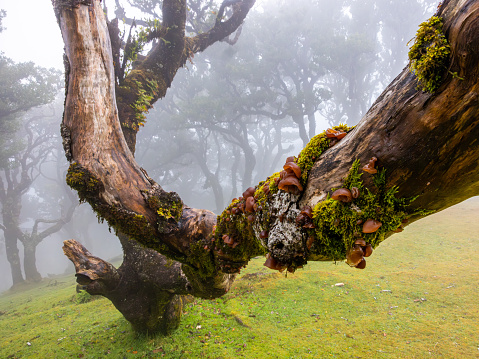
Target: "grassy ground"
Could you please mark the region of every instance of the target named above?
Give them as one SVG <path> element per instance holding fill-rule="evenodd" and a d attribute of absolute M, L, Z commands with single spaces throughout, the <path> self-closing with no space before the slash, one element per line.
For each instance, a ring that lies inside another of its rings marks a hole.
<path fill-rule="evenodd" d="M 179 330 L 167 338 L 137 337 L 132 333 L 128 324 L 107 300 L 102 298 L 80 304 L 81 297 L 75 294 L 74 276 L 60 278 L 5 293 L 0 298 L 0 358 L 133 358 L 137 357 L 194 358 L 445 358 L 479 358 L 479 308 L 477 304 L 479 273 L 477 266 L 479 251 L 479 197 L 462 204 L 413 224 L 381 245 L 369 259 L 366 270 L 353 269 L 342 263 L 312 263 L 287 278 L 262 266 L 264 259 L 256 259 L 249 265 L 228 295 L 213 301 L 197 300 L 188 306 Z M 335 283 L 345 283 L 342 288 Z"/>

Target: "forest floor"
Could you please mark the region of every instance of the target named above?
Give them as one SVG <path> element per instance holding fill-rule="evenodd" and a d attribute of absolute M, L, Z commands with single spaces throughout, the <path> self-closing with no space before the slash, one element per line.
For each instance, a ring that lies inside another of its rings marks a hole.
<path fill-rule="evenodd" d="M 90 299 L 82 294 L 76 294 L 74 276 L 60 277 L 5 292 L 0 297 L 0 358 L 142 358 L 329 358 L 479 358 L 479 267 L 479 196 L 459 205 L 412 224 L 380 245 L 368 259 L 365 271 L 352 268 L 343 263 L 312 263 L 288 277 L 263 267 L 264 257 L 252 261 L 227 295 L 217 300 L 195 300 L 187 305 L 180 328 L 167 338 L 136 336 L 128 324 L 108 300 L 101 298 Z"/>

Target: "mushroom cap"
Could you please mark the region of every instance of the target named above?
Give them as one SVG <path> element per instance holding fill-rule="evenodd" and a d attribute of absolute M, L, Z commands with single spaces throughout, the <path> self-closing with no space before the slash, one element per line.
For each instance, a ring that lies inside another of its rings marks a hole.
<path fill-rule="evenodd" d="M 369 164 L 367 165 L 365 165 L 362 169 L 363 171 L 368 173 L 373 174 L 377 173 L 377 168 L 376 170 L 373 166 L 372 168 Z"/>
<path fill-rule="evenodd" d="M 303 188 L 298 179 L 294 175 L 290 176 L 285 176 L 278 184 L 278 188 L 287 192 L 291 192 L 293 193 L 298 192 L 294 189 L 296 188 L 300 191 L 303 191 Z"/>
<path fill-rule="evenodd" d="M 375 157 L 373 157 L 369 160 L 368 164 L 363 167 L 362 170 L 369 173 L 373 174 L 377 173 L 377 169 L 375 169 L 375 163 L 377 160 L 377 158 Z"/>
<path fill-rule="evenodd" d="M 360 192 L 358 188 L 356 187 L 352 187 L 351 190 L 352 197 L 355 199 L 359 197 Z"/>
<path fill-rule="evenodd" d="M 295 175 L 297 178 L 301 178 L 301 170 L 299 166 L 296 163 L 292 162 L 287 162 L 283 167 L 283 168 L 286 172 L 293 171 Z"/>
<path fill-rule="evenodd" d="M 299 225 L 303 223 L 304 223 L 305 215 L 302 213 L 301 213 L 296 217 L 295 221 L 297 225 Z"/>
<path fill-rule="evenodd" d="M 225 244 L 226 244 L 230 245 L 234 243 L 234 239 L 225 234 L 225 235 L 222 236 L 222 238 Z"/>
<path fill-rule="evenodd" d="M 366 266 L 366 261 L 363 257 L 362 259 L 355 267 L 359 269 L 364 269 Z"/>
<path fill-rule="evenodd" d="M 254 195 L 255 191 L 255 187 L 250 187 L 244 192 L 243 193 L 243 197 L 245 200 L 250 197 Z"/>
<path fill-rule="evenodd" d="M 265 266 L 271 269 L 276 270 L 281 270 L 283 266 L 282 265 L 280 262 L 275 259 L 270 255 L 268 255 L 264 265 Z"/>
<path fill-rule="evenodd" d="M 245 210 L 247 212 L 254 212 L 254 206 L 255 202 L 254 197 L 251 196 L 246 199 Z"/>
<path fill-rule="evenodd" d="M 364 222 L 362 230 L 363 233 L 373 233 L 379 229 L 382 225 L 382 223 L 378 221 L 371 219 L 369 219 L 365 222 Z"/>
<path fill-rule="evenodd" d="M 353 243 L 356 245 L 358 245 L 362 247 L 366 246 L 367 243 L 366 242 L 364 239 L 358 239 Z"/>
<path fill-rule="evenodd" d="M 343 131 L 339 131 L 329 128 L 326 131 L 326 137 L 329 138 L 335 138 L 339 140 L 343 138 L 347 135 L 347 133 Z"/>
<path fill-rule="evenodd" d="M 314 217 L 313 216 L 312 208 L 309 206 L 307 205 L 303 207 L 300 213 L 309 217 L 310 218 Z"/>
<path fill-rule="evenodd" d="M 296 160 L 294 156 L 290 156 L 286 159 L 285 163 L 292 162 L 296 162 Z"/>
<path fill-rule="evenodd" d="M 336 200 L 347 203 L 352 201 L 353 198 L 350 190 L 346 188 L 340 188 L 333 192 L 331 196 L 331 199 Z"/>
<path fill-rule="evenodd" d="M 259 236 L 263 239 L 268 238 L 269 232 L 266 230 L 262 230 L 264 231 L 261 231 Z"/>
<path fill-rule="evenodd" d="M 268 195 L 270 193 L 270 189 L 269 185 L 264 185 L 262 189 L 265 195 Z"/>
<path fill-rule="evenodd" d="M 360 246 L 354 246 L 348 250 L 346 254 L 347 264 L 351 266 L 356 266 L 363 258 L 364 254 Z"/>
<path fill-rule="evenodd" d="M 373 250 L 372 246 L 370 245 L 372 244 L 368 244 L 363 248 L 364 256 L 364 257 L 368 257 L 372 254 Z"/>

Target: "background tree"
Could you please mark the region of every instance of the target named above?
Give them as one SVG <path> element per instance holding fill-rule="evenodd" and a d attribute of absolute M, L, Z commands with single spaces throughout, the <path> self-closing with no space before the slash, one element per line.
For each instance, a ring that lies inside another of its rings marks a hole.
<path fill-rule="evenodd" d="M 20 119 L 24 112 L 52 101 L 59 88 L 59 74 L 57 70 L 40 68 L 31 63 L 15 63 L 0 53 L 0 168 L 3 173 L 0 177 L 0 199 L 2 203 L 3 229 L 7 257 L 11 267 L 14 285 L 23 281 L 17 245 L 17 241 L 21 235 L 18 229 L 18 219 L 21 207 L 21 197 L 28 189 L 32 180 L 30 176 L 32 167 L 36 161 L 29 157 L 32 153 L 33 139 L 29 137 L 30 142 L 26 146 L 25 153 L 20 153 L 24 148 L 24 143 L 15 138 L 15 134 L 20 127 Z M 2 18 L 6 13 L 2 11 Z"/>

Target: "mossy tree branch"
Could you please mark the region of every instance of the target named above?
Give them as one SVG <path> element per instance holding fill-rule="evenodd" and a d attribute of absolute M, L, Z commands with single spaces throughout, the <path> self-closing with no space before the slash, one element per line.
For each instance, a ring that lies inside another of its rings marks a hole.
<path fill-rule="evenodd" d="M 68 11 L 61 8 L 60 22 L 70 66 L 67 96 L 63 124 L 71 135 L 67 142 L 73 163 L 68 180 L 103 218 L 116 229 L 143 244 L 184 263 L 183 270 L 198 296 L 212 297 L 222 295 L 227 291 L 235 274 L 251 257 L 268 252 L 276 262 L 271 264 L 273 268 L 294 270 L 309 260 L 328 260 L 339 259 L 322 248 L 331 244 L 319 241 L 318 228 L 311 228 L 307 219 L 297 220 L 305 204 L 314 207 L 326 201 L 333 188 L 342 187 L 356 158 L 364 165 L 374 156 L 378 158 L 376 168 L 386 170 L 387 178 L 373 184 L 375 177 L 364 173 L 361 185 L 372 193 L 359 210 L 373 217 L 373 212 L 367 203 L 378 206 L 378 215 L 385 215 L 380 203 L 392 206 L 391 212 L 400 218 L 414 220 L 412 216 L 421 209 L 441 210 L 479 193 L 479 124 L 478 79 L 479 47 L 476 40 L 479 30 L 479 0 L 444 2 L 437 15 L 444 19 L 443 29 L 451 47 L 450 69 L 465 80 L 446 75 L 443 82 L 432 95 L 416 89 L 417 80 L 406 68 L 379 98 L 359 124 L 343 138 L 324 140 L 326 133 L 317 141 L 322 151 L 312 153 L 312 167 L 306 179 L 297 175 L 303 182 L 289 193 L 279 188 L 278 173 L 254 188 L 254 200 L 236 199 L 218 219 L 209 211 L 193 209 L 184 205 L 176 194 L 164 192 L 136 163 L 123 136 L 115 106 L 115 85 L 109 40 L 102 10 L 97 0 L 90 5 L 79 5 Z M 188 56 L 184 34 L 184 21 L 178 19 L 184 15 L 184 2 L 165 1 L 164 6 L 167 10 L 163 25 L 172 28 L 165 37 L 165 41 L 125 79 L 145 89 L 153 69 L 158 89 L 155 99 L 168 87 L 177 69 Z M 405 198 L 419 196 L 406 212 L 389 197 L 394 186 L 397 199 L 403 204 Z M 383 225 L 382 239 L 393 233 L 393 225 Z M 352 238 L 343 238 L 332 245 L 339 247 L 352 242 Z M 306 152 L 290 162 L 302 163 Z M 337 240 L 334 230 L 322 231 Z M 171 53 L 172 57 L 162 62 L 156 61 Z M 135 103 L 138 99 L 132 95 L 128 103 Z M 257 206 L 254 210 L 248 209 L 248 202 Z M 318 226 L 320 221 L 315 217 L 312 224 Z M 345 249 L 338 252 L 344 258 Z"/>

